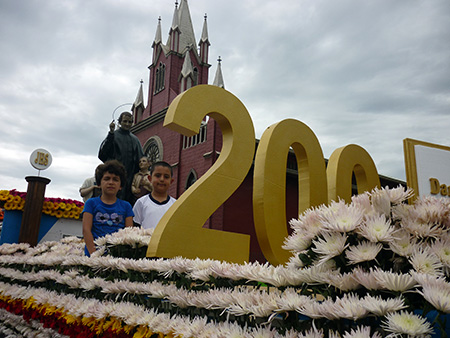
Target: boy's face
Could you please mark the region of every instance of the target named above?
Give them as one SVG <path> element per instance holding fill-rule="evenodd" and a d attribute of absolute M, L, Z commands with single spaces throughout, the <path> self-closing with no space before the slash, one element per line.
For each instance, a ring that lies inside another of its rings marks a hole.
<path fill-rule="evenodd" d="M 163 193 L 161 194 L 167 193 L 168 190 L 170 185 L 173 181 L 170 170 L 169 168 L 162 166 L 156 166 L 153 172 L 150 177 L 150 180 L 152 184 L 154 191 L 158 193 Z"/>
<path fill-rule="evenodd" d="M 112 195 L 116 196 L 117 192 L 121 189 L 121 181 L 120 176 L 117 175 L 112 173 L 106 172 L 103 176 L 101 180 L 100 187 L 102 191 L 103 194 Z"/>

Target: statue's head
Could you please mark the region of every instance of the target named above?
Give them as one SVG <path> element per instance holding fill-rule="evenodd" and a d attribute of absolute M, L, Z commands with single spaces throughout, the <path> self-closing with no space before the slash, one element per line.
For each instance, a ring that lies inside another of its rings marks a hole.
<path fill-rule="evenodd" d="M 131 113 L 129 112 L 122 112 L 119 117 L 118 121 L 120 125 L 121 129 L 129 131 L 131 129 L 133 122 L 133 117 Z"/>

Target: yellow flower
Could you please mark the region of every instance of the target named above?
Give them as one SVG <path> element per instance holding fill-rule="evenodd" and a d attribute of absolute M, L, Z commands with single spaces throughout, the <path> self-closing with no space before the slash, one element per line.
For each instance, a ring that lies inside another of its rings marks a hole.
<path fill-rule="evenodd" d="M 65 320 L 67 324 L 77 324 L 81 322 L 80 318 L 69 314 L 64 314 L 63 317 Z"/>
<path fill-rule="evenodd" d="M 0 190 L 0 201 L 4 201 L 8 198 L 9 192 L 8 190 Z"/>
<path fill-rule="evenodd" d="M 134 335 L 133 334 L 133 338 L 147 338 L 151 337 L 152 333 L 148 328 L 149 327 L 143 326 L 139 326 L 136 331 Z"/>
<path fill-rule="evenodd" d="M 119 332 L 122 331 L 122 324 L 120 320 L 114 319 L 113 325 L 112 326 L 112 330 L 115 331 Z"/>
<path fill-rule="evenodd" d="M 8 195 L 6 201 L 8 202 L 12 202 L 14 200 L 14 196 L 12 195 Z"/>
<path fill-rule="evenodd" d="M 57 218 L 61 218 L 63 215 L 63 211 L 61 210 L 56 210 L 55 215 Z"/>
<path fill-rule="evenodd" d="M 44 315 L 49 315 L 49 316 L 53 315 L 58 312 L 58 309 L 54 306 L 47 306 L 45 309 Z"/>
<path fill-rule="evenodd" d="M 6 202 L 4 205 L 4 209 L 7 210 L 13 210 L 12 207 L 13 209 L 13 204 L 10 202 Z"/>
<path fill-rule="evenodd" d="M 94 317 L 83 317 L 82 320 L 82 324 L 89 327 L 94 327 L 96 325 L 97 319 Z"/>
<path fill-rule="evenodd" d="M 129 334 L 134 330 L 135 326 L 127 325 L 126 324 L 123 328 L 124 332 L 128 334 Z"/>
<path fill-rule="evenodd" d="M 26 300 L 24 304 L 24 308 L 30 309 L 29 308 L 31 307 L 32 308 L 34 304 L 35 301 L 33 297 L 30 297 L 30 298 Z"/>
<path fill-rule="evenodd" d="M 23 200 L 22 199 L 21 197 L 17 195 L 18 196 L 14 196 L 13 202 L 15 203 L 19 203 Z"/>

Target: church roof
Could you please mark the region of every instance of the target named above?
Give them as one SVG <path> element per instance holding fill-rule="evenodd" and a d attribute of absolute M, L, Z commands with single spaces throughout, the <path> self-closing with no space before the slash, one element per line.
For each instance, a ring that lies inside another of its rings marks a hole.
<path fill-rule="evenodd" d="M 221 88 L 225 88 L 222 72 L 221 65 L 221 60 L 220 56 L 219 56 L 217 69 L 213 83 L 214 86 L 217 86 Z"/>
<path fill-rule="evenodd" d="M 192 62 L 190 56 L 190 50 L 189 48 L 186 52 L 182 68 L 181 73 L 184 79 L 185 78 L 191 74 L 193 74 L 193 69 Z"/>
<path fill-rule="evenodd" d="M 132 110 L 133 112 L 134 108 L 141 106 L 141 105 L 144 106 L 143 86 L 143 80 L 141 80 L 140 83 L 140 87 L 137 94 L 136 98 L 132 106 L 131 110 Z"/>
<path fill-rule="evenodd" d="M 178 9 L 177 4 L 175 8 L 172 22 L 171 31 L 178 29 L 180 32 L 180 39 L 179 44 L 180 48 L 180 52 L 183 52 L 188 47 L 196 45 L 196 41 L 192 22 L 189 8 L 187 0 L 182 0 Z M 170 34 L 166 45 L 170 46 Z"/>
<path fill-rule="evenodd" d="M 207 42 L 209 44 L 208 30 L 207 27 L 207 16 L 205 13 L 204 19 L 204 23 L 203 25 L 201 38 L 199 44 L 202 42 Z"/>

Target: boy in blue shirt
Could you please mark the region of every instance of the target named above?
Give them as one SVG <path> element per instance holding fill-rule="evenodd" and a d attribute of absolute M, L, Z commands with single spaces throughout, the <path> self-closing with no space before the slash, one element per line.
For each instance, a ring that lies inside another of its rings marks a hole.
<path fill-rule="evenodd" d="M 116 160 L 112 160 L 100 165 L 96 168 L 95 175 L 96 182 L 100 182 L 101 196 L 92 198 L 86 201 L 84 206 L 82 223 L 83 231 L 83 236 L 86 244 L 85 253 L 89 257 L 96 249 L 94 240 L 100 237 L 116 232 L 124 227 L 133 226 L 133 218 L 134 214 L 130 203 L 117 198 L 117 193 L 125 186 L 126 180 L 126 174 L 124 166 Z"/>

